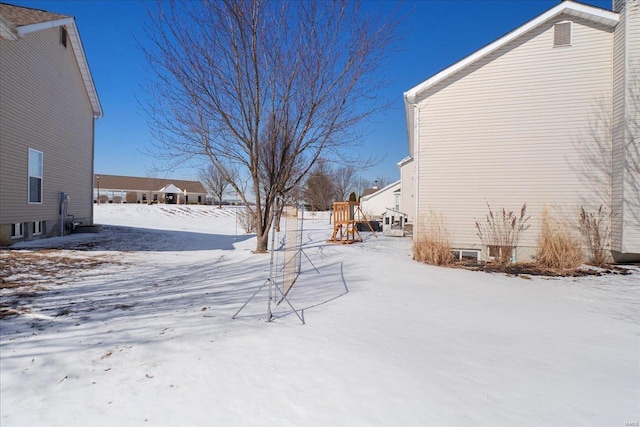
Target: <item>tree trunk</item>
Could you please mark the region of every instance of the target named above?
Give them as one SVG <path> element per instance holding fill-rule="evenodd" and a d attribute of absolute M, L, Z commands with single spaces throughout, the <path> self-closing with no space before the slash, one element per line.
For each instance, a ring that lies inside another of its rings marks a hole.
<path fill-rule="evenodd" d="M 257 238 L 256 249 L 254 253 L 265 253 L 269 250 L 268 249 L 269 228 L 264 229 L 261 234 L 257 234 Z"/>

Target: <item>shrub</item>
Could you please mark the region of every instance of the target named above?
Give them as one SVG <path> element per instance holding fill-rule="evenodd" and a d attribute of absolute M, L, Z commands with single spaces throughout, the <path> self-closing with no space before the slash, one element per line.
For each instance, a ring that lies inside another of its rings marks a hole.
<path fill-rule="evenodd" d="M 545 208 L 542 215 L 541 228 L 540 234 L 538 240 L 538 249 L 536 257 L 536 262 L 541 266 L 552 269 L 569 270 L 577 268 L 582 264 L 583 256 L 580 241 L 573 234 L 566 223 L 559 222 L 552 217 Z"/>
<path fill-rule="evenodd" d="M 237 209 L 237 220 L 243 230 L 247 233 L 252 233 L 256 231 L 256 221 L 255 216 L 252 212 L 247 209 Z"/>
<path fill-rule="evenodd" d="M 591 212 L 585 211 L 584 207 L 580 208 L 579 222 L 580 230 L 590 255 L 590 264 L 600 266 L 606 265 L 610 260 L 607 252 L 607 248 L 609 244 L 611 235 L 611 221 L 612 213 L 601 204 L 599 208 L 596 212 Z"/>
<path fill-rule="evenodd" d="M 449 234 L 444 219 L 441 215 L 435 215 L 432 211 L 426 221 L 421 219 L 421 229 L 423 230 L 413 243 L 413 259 L 417 261 L 440 266 L 449 265 L 454 262 L 454 257 L 451 248 Z"/>
<path fill-rule="evenodd" d="M 484 245 L 489 246 L 490 255 L 494 256 L 498 263 L 503 265 L 507 264 L 511 261 L 513 252 L 519 241 L 521 234 L 529 228 L 528 221 L 531 217 L 526 215 L 526 203 L 522 206 L 519 216 L 512 211 L 507 211 L 503 207 L 495 213 L 492 208 L 487 202 L 489 210 L 484 222 L 476 221 L 475 226 L 478 236 Z"/>

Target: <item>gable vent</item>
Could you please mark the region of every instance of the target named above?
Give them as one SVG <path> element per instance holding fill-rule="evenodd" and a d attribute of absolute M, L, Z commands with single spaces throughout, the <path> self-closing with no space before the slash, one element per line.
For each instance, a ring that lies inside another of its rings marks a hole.
<path fill-rule="evenodd" d="M 562 22 L 554 25 L 554 47 L 563 46 L 571 46 L 571 22 Z"/>
<path fill-rule="evenodd" d="M 68 36 L 66 28 L 63 26 L 61 26 L 60 29 L 60 42 L 66 49 L 67 45 Z"/>

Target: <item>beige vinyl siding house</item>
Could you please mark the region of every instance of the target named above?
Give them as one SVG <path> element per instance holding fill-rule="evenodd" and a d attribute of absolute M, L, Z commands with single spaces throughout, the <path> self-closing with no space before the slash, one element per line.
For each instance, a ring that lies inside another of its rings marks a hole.
<path fill-rule="evenodd" d="M 630 200 L 637 200 L 639 187 L 621 183 L 631 178 L 619 164 L 626 161 L 613 158 L 611 116 L 614 105 L 613 87 L 615 74 L 614 45 L 620 14 L 574 2 L 566 1 L 405 93 L 410 155 L 414 158 L 416 179 L 416 224 L 419 232 L 420 217 L 432 212 L 445 216 L 455 249 L 477 250 L 486 259 L 488 250 L 476 235 L 475 222 L 483 219 L 488 212 L 487 203 L 495 209 L 504 208 L 518 212 L 525 202 L 532 226 L 523 234 L 517 253 L 518 260 L 531 259 L 535 252 L 542 212 L 546 207 L 552 215 L 576 227 L 580 208 L 593 211 L 604 205 L 619 213 L 625 238 L 614 237 L 613 249 L 622 248 L 621 252 L 640 255 L 640 244 L 620 246 L 619 241 L 631 243 L 640 228 L 637 209 L 630 206 Z M 622 198 L 629 212 L 624 213 L 615 202 L 621 189 L 629 191 Z"/>
<path fill-rule="evenodd" d="M 8 245 L 24 239 L 59 235 L 61 230 L 60 192 L 68 194 L 66 222 L 73 221 L 89 225 L 93 222 L 92 192 L 93 188 L 94 120 L 103 115 L 73 18 L 43 11 L 1 4 L 0 9 L 0 150 L 0 245 Z M 38 176 L 32 176 L 34 167 Z M 34 154 L 38 165 L 33 164 Z M 34 191 L 36 183 L 41 187 Z M 15 233 L 19 227 L 23 233 Z"/>

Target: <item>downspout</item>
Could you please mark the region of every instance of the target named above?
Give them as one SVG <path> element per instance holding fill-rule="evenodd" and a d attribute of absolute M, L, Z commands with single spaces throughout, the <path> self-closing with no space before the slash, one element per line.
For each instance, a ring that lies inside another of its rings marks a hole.
<path fill-rule="evenodd" d="M 414 225 L 415 231 L 414 236 L 418 236 L 420 232 L 419 202 L 419 195 L 420 167 L 419 154 L 420 150 L 419 137 L 420 110 L 417 104 L 413 104 L 414 116 L 413 144 L 413 153 L 411 153 L 414 159 L 415 164 L 414 179 Z"/>
<path fill-rule="evenodd" d="M 628 107 L 629 75 L 630 71 L 629 62 L 629 10 L 631 6 L 631 1 L 623 3 L 621 12 L 624 23 L 624 30 L 623 34 L 624 40 L 624 61 L 623 65 L 624 73 L 624 90 L 622 91 L 623 115 L 622 144 L 621 146 L 623 159 L 622 160 L 621 194 L 620 231 L 620 254 L 626 253 L 625 242 L 625 211 L 626 207 L 625 198 L 625 191 L 626 183 L 629 171 L 628 167 L 627 148 L 627 140 L 629 128 L 628 113 Z M 613 196 L 613 187 L 611 193 Z M 638 12 L 640 12 L 640 3 L 639 8 Z M 611 214 L 609 220 L 611 221 Z"/>
<path fill-rule="evenodd" d="M 90 225 L 92 226 L 94 223 L 94 210 L 93 197 L 94 193 L 95 173 L 95 123 L 98 117 L 94 115 L 91 125 L 92 125 L 92 131 L 91 136 L 92 140 L 91 151 L 91 160 L 92 158 L 91 167 L 91 192 L 89 201 L 90 205 Z M 97 196 L 98 204 L 99 202 L 99 192 Z"/>

